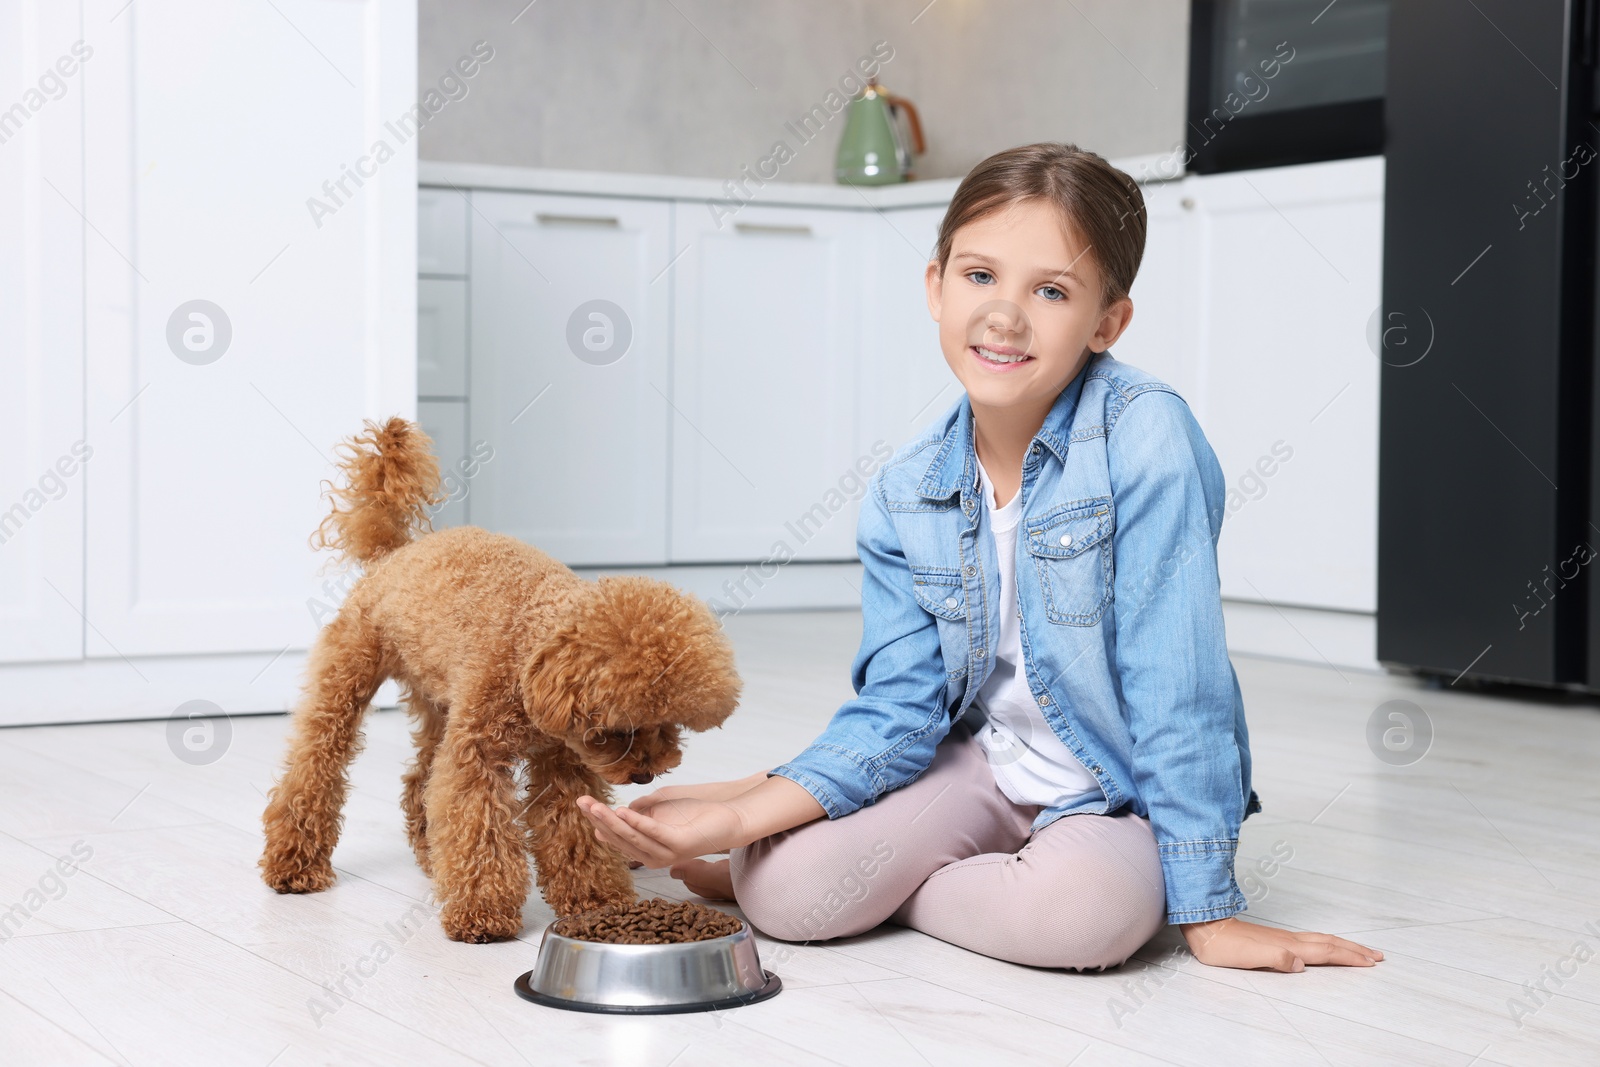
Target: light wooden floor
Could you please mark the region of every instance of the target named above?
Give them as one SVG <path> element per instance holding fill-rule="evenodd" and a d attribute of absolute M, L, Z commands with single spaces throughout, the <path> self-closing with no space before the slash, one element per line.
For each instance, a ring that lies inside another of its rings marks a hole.
<path fill-rule="evenodd" d="M 515 997 L 512 980 L 531 966 L 549 910 L 534 896 L 522 940 L 488 947 L 449 943 L 422 902 L 429 889 L 405 846 L 397 804 L 399 771 L 410 749 L 401 712 L 376 712 L 357 768 L 334 889 L 311 897 L 277 897 L 256 878 L 260 808 L 283 748 L 284 717 L 235 718 L 227 754 L 203 768 L 173 757 L 164 722 L 0 730 L 0 910 L 17 905 L 0 948 L 0 1059 L 8 1064 L 65 1063 L 287 1065 L 318 1063 L 638 1064 L 659 1067 L 730 1063 L 995 1064 L 1592 1064 L 1600 1062 L 1600 957 L 1600 794 L 1600 716 L 1594 703 L 1520 700 L 1425 688 L 1407 679 L 1238 657 L 1264 811 L 1245 822 L 1238 871 L 1256 920 L 1336 932 L 1384 949 L 1388 960 L 1372 969 L 1313 969 L 1290 975 L 1204 968 L 1169 927 L 1118 972 L 1079 974 L 1005 964 L 897 926 L 811 947 L 760 939 L 764 965 L 782 976 L 786 989 L 769 1002 L 717 1014 L 616 1018 L 538 1008 Z M 724 729 L 692 737 L 683 766 L 666 781 L 735 777 L 782 762 L 810 741 L 844 697 L 860 621 L 852 612 L 730 617 L 748 698 Z M 1413 700 L 1429 714 L 1436 734 L 1428 755 L 1411 766 L 1388 766 L 1369 750 L 1364 730 L 1374 708 L 1395 697 Z M 639 872 L 642 895 L 686 896 L 664 872 Z M 55 860 L 93 850 L 71 878 L 52 878 Z M 321 987 L 344 976 L 353 999 L 337 1004 Z M 1267 877 L 1253 865 L 1272 855 L 1289 857 Z"/>

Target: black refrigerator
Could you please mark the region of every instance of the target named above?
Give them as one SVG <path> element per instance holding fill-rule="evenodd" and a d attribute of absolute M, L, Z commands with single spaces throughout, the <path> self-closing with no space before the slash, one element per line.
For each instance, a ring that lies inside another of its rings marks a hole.
<path fill-rule="evenodd" d="M 1368 328 L 1368 343 L 1381 360 L 1377 648 L 1380 662 L 1453 683 L 1499 681 L 1600 692 L 1600 596 L 1590 593 L 1600 535 L 1597 435 L 1596 199 L 1600 169 L 1600 126 L 1595 73 L 1600 42 L 1600 0 L 1399 0 L 1390 8 L 1385 101 L 1386 194 L 1382 308 Z"/>

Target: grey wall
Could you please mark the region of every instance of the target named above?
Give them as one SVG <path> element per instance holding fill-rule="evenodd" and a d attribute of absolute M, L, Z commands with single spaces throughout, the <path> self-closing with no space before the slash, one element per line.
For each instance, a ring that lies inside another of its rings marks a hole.
<path fill-rule="evenodd" d="M 1189 4 L 1182 0 L 925 0 L 820 0 L 811 4 L 773 0 L 539 0 L 524 8 L 525 0 L 420 0 L 419 97 L 482 39 L 494 57 L 435 99 L 445 101 L 421 131 L 422 159 L 727 178 L 771 155 L 775 140 L 787 140 L 796 156 L 781 168 L 780 180 L 830 182 L 843 114 L 834 117 L 820 136 L 806 145 L 784 126 L 812 109 L 882 39 L 895 51 L 878 76 L 890 91 L 909 97 L 921 113 L 929 150 L 918 169 L 918 178 L 959 177 L 984 157 L 1003 148 L 1039 140 L 1069 140 L 1109 157 L 1168 151 L 1183 137 Z"/>

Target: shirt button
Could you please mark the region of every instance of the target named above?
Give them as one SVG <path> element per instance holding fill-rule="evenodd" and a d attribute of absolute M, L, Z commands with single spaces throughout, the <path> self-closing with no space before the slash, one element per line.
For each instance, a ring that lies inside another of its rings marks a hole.
<path fill-rule="evenodd" d="M 954 597 L 947 597 L 944 602 L 945 607 L 948 609 L 955 609 L 958 605 L 958 600 Z"/>
<path fill-rule="evenodd" d="M 1038 443 L 1034 443 L 1030 449 L 1030 453 L 1034 455 L 1038 455 L 1042 449 Z"/>
<path fill-rule="evenodd" d="M 1071 535 L 1064 533 L 1060 539 L 1060 544 L 1063 546 L 1069 546 L 1072 541 Z"/>
<path fill-rule="evenodd" d="M 974 656 L 981 659 L 985 657 L 986 649 L 980 647 L 974 650 Z"/>
<path fill-rule="evenodd" d="M 973 565 L 966 565 L 963 569 L 963 574 L 967 577 L 973 577 L 976 573 L 976 567 Z"/>
<path fill-rule="evenodd" d="M 1053 701 L 1049 693 L 1043 693 L 1038 698 L 1038 703 L 1042 706 L 1048 706 Z"/>

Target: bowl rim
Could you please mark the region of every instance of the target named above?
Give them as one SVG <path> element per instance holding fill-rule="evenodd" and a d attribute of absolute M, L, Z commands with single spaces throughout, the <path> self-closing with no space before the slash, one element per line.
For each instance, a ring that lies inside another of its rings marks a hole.
<path fill-rule="evenodd" d="M 557 919 L 547 925 L 542 936 L 540 946 L 542 952 L 547 941 L 560 948 L 560 944 L 588 946 L 609 951 L 624 950 L 635 950 L 635 954 L 658 953 L 662 950 L 674 950 L 691 951 L 710 946 L 732 944 L 736 939 L 754 937 L 753 929 L 747 920 L 741 919 L 741 928 L 731 933 L 692 941 L 636 944 L 592 940 L 567 936 L 554 930 Z"/>

